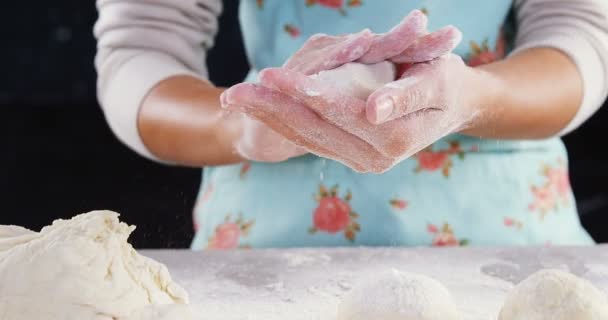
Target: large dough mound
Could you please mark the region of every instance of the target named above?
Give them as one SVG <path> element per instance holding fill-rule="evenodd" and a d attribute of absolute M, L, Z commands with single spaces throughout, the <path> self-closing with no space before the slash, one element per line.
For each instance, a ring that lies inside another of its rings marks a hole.
<path fill-rule="evenodd" d="M 372 319 L 393 320 L 458 320 L 462 318 L 460 313 L 457 309 L 450 294 L 446 288 L 434 279 L 421 275 L 400 272 L 395 269 L 390 272 L 383 273 L 370 277 L 358 285 L 345 296 L 338 309 L 338 320 L 368 320 Z"/>
<path fill-rule="evenodd" d="M 542 270 L 532 275 L 517 285 L 507 298 L 499 316 L 499 320 L 608 320 L 608 298 L 588 281 L 577 277 L 569 273 L 557 270 Z"/>
<path fill-rule="evenodd" d="M 14 320 L 44 319 L 49 320 L 82 320 L 191 319 L 187 295 L 183 289 L 172 281 L 167 269 L 164 265 L 138 254 L 126 241 L 134 228 L 118 221 L 118 213 L 107 211 L 97 211 L 77 216 L 70 220 L 57 220 L 37 233 L 23 228 L 12 226 L 0 226 L 0 318 Z"/>

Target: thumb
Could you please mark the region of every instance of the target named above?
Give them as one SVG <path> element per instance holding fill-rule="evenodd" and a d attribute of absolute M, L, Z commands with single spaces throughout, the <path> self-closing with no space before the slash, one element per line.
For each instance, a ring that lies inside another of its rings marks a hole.
<path fill-rule="evenodd" d="M 453 55 L 446 55 L 425 63 L 420 63 L 412 65 L 403 75 L 401 79 L 387 84 L 370 95 L 366 103 L 366 114 L 368 121 L 374 124 L 379 124 L 408 115 L 415 112 L 430 108 L 439 109 L 443 105 L 441 102 L 446 95 L 448 88 L 446 88 L 447 78 L 456 76 L 452 70 L 452 66 L 457 66 L 464 65 L 460 57 Z"/>
<path fill-rule="evenodd" d="M 423 78 L 414 76 L 409 76 L 387 84 L 370 95 L 366 104 L 366 116 L 369 122 L 373 124 L 380 124 L 401 117 L 405 115 L 422 109 L 423 107 L 420 103 L 420 89 Z"/>

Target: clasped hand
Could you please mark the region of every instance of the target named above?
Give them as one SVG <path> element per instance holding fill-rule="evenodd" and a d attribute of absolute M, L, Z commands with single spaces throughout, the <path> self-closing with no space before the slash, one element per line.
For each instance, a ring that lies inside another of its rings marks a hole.
<path fill-rule="evenodd" d="M 271 68 L 260 71 L 259 83 L 242 83 L 229 88 L 221 97 L 222 108 L 243 113 L 243 134 L 236 147 L 241 156 L 251 160 L 272 162 L 285 160 L 308 152 L 338 161 L 359 172 L 385 172 L 404 159 L 413 155 L 444 136 L 465 129 L 475 114 L 462 93 L 470 70 L 459 57 L 451 53 L 461 40 L 461 34 L 455 27 L 449 26 L 428 34 L 426 17 L 421 11 L 413 11 L 401 23 L 385 34 L 374 34 L 367 30 L 354 34 L 342 36 L 314 35 L 280 68 Z"/>

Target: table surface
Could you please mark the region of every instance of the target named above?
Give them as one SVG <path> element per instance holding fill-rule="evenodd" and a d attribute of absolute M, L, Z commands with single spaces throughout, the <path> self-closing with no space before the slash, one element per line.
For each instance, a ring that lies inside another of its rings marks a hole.
<path fill-rule="evenodd" d="M 464 320 L 495 320 L 507 292 L 516 284 L 531 274 L 543 268 L 556 268 L 569 271 L 589 280 L 602 290 L 608 293 L 608 246 L 591 247 L 513 248 L 458 248 L 454 249 L 412 248 L 302 249 L 270 250 L 212 251 L 145 250 L 141 253 L 167 265 L 174 279 L 188 291 L 197 320 L 300 320 L 335 319 L 337 306 L 345 292 L 365 276 L 390 269 L 423 274 L 437 279 L 450 290 L 457 304 L 464 314 Z"/>

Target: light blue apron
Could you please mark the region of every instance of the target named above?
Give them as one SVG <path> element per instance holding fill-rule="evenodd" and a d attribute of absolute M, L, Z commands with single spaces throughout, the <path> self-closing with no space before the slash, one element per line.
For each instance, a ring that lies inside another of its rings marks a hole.
<path fill-rule="evenodd" d="M 429 148 L 382 175 L 359 174 L 336 162 L 310 155 L 275 164 L 254 163 L 206 168 L 194 216 L 197 231 L 192 249 L 215 248 L 350 246 L 420 246 L 593 244 L 592 240 L 581 226 L 568 180 L 567 154 L 562 142 L 557 138 L 539 141 L 507 141 L 489 140 L 453 135 L 439 141 Z M 510 0 L 463 0 L 459 1 L 371 0 L 241 0 L 240 17 L 248 56 L 253 68 L 247 80 L 255 80 L 257 70 L 280 65 L 301 46 L 308 37 L 316 33 L 338 34 L 351 33 L 367 27 L 376 32 L 386 32 L 413 9 L 421 9 L 428 14 L 431 31 L 452 23 L 464 33 L 464 40 L 456 51 L 472 65 L 491 62 L 504 56 L 504 43 L 500 31 L 511 7 Z"/>

